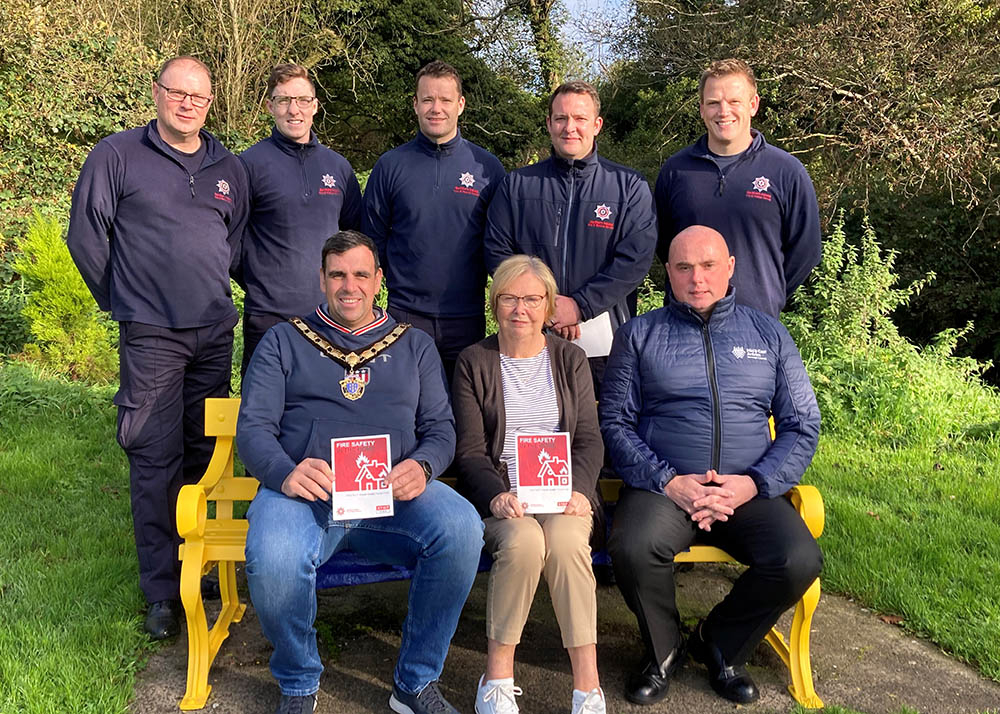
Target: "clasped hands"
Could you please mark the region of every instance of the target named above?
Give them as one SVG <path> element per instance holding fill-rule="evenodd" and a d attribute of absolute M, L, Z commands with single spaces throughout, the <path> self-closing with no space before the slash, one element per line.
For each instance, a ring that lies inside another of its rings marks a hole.
<path fill-rule="evenodd" d="M 328 500 L 333 487 L 333 474 L 329 464 L 325 460 L 317 458 L 306 458 L 298 464 L 282 483 L 281 492 L 288 497 L 299 497 L 309 501 Z M 426 489 L 427 479 L 421 466 L 415 459 L 405 459 L 392 467 L 387 477 L 394 500 L 407 501 L 416 498 Z"/>
<path fill-rule="evenodd" d="M 489 505 L 490 511 L 494 517 L 500 519 L 524 517 L 525 513 L 524 505 L 514 493 L 508 491 L 497 494 L 491 501 Z M 574 515 L 588 518 L 592 512 L 590 503 L 586 496 L 579 492 L 573 491 L 566 507 L 563 512 L 566 515 Z"/>
<path fill-rule="evenodd" d="M 717 521 L 726 522 L 736 509 L 757 495 L 757 487 L 752 478 L 742 474 L 719 474 L 712 469 L 703 474 L 693 474 L 677 475 L 668 482 L 664 490 L 667 495 L 695 521 L 700 529 L 710 531 L 713 523 Z"/>
<path fill-rule="evenodd" d="M 557 294 L 555 302 L 556 306 L 555 313 L 549 321 L 548 326 L 561 337 L 570 341 L 579 339 L 581 332 L 579 324 L 582 320 L 582 314 L 576 302 L 573 298 Z"/>

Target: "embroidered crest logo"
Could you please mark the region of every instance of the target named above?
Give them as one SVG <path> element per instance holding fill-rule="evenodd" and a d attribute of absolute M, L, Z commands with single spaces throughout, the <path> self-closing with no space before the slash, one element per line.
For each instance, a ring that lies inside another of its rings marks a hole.
<path fill-rule="evenodd" d="M 594 210 L 595 219 L 590 220 L 587 225 L 589 228 L 602 228 L 608 230 L 614 230 L 614 224 L 611 220 L 613 213 L 612 209 L 609 205 L 603 204 L 598 204 Z"/>
<path fill-rule="evenodd" d="M 363 397 L 366 385 L 370 382 L 370 368 L 363 368 L 357 371 L 351 370 L 345 370 L 345 375 L 344 379 L 340 381 L 343 396 L 352 401 L 356 401 Z"/>
<path fill-rule="evenodd" d="M 227 181 L 221 178 L 216 184 L 218 192 L 224 196 L 228 196 L 230 192 L 230 187 Z"/>
<path fill-rule="evenodd" d="M 769 179 L 763 175 L 755 178 L 752 182 L 752 188 L 746 191 L 746 197 L 756 199 L 767 201 L 772 201 L 772 194 L 768 193 L 771 184 Z"/>
<path fill-rule="evenodd" d="M 734 346 L 732 350 L 732 354 L 738 359 L 743 359 L 746 355 L 746 351 L 744 347 L 738 346 Z"/>
<path fill-rule="evenodd" d="M 459 174 L 458 183 L 454 186 L 453 191 L 455 193 L 468 195 L 478 197 L 481 191 L 473 186 L 477 180 L 472 172 L 466 171 Z"/>
<path fill-rule="evenodd" d="M 332 188 L 336 186 L 336 181 L 334 177 L 328 174 L 324 174 L 321 179 L 324 186 L 328 188 Z"/>

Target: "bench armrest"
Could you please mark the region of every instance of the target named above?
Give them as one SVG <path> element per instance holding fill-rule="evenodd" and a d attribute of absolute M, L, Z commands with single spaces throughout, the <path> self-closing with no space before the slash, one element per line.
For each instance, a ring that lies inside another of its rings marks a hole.
<path fill-rule="evenodd" d="M 800 484 L 791 489 L 786 495 L 805 522 L 810 532 L 814 538 L 819 538 L 824 529 L 825 521 L 825 509 L 821 494 L 815 486 Z"/>

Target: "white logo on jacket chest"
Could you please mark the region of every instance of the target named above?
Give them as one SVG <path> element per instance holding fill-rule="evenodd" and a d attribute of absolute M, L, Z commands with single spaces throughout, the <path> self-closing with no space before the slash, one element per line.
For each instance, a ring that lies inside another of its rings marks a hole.
<path fill-rule="evenodd" d="M 734 346 L 732 349 L 732 353 L 735 358 L 739 360 L 745 359 L 752 360 L 762 360 L 766 361 L 767 357 L 767 350 L 758 348 L 748 348 L 741 346 Z"/>

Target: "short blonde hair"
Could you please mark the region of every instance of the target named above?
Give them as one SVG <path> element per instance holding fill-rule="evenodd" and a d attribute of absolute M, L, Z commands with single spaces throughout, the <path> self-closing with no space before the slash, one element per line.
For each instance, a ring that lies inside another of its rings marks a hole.
<path fill-rule="evenodd" d="M 489 296 L 491 309 L 496 317 L 498 296 L 506 291 L 511 283 L 525 273 L 530 273 L 541 281 L 546 290 L 546 308 L 545 321 L 549 320 L 555 313 L 555 300 L 558 290 L 553 274 L 547 265 L 538 257 L 529 255 L 520 254 L 508 257 L 498 266 L 494 274 Z"/>
<path fill-rule="evenodd" d="M 734 58 L 713 61 L 703 72 L 699 79 L 699 101 L 703 103 L 705 86 L 709 78 L 716 78 L 734 75 L 741 75 L 746 79 L 752 90 L 756 95 L 757 87 L 756 79 L 752 68 L 742 60 Z"/>

